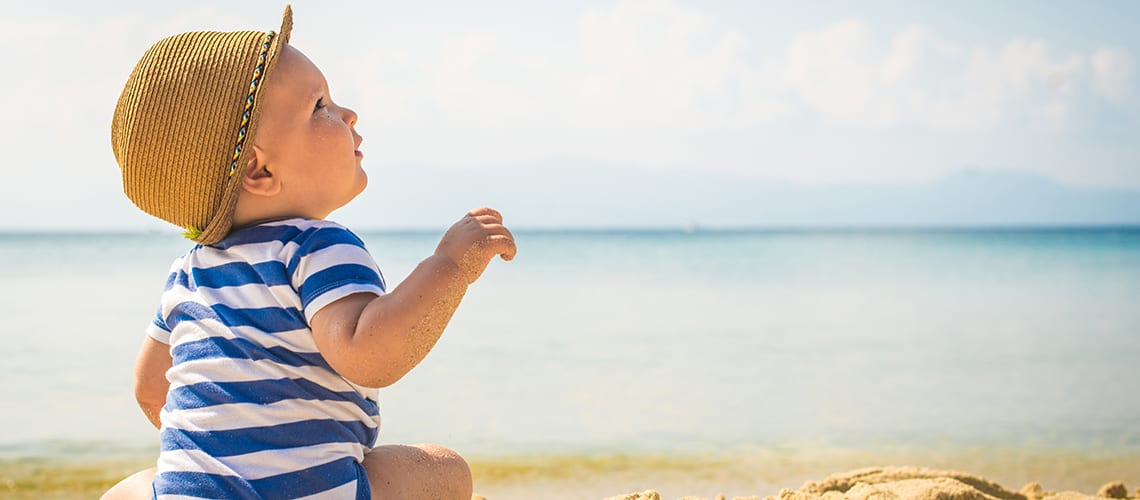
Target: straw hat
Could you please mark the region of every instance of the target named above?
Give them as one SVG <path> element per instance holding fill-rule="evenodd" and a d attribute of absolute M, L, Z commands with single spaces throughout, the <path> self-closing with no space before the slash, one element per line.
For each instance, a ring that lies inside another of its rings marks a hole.
<path fill-rule="evenodd" d="M 278 57 L 292 30 L 292 9 L 286 5 L 279 32 L 186 32 L 160 40 L 147 50 L 129 76 L 114 112 L 111 130 L 111 144 L 122 173 L 124 193 L 144 212 L 187 229 L 185 236 L 201 244 L 214 244 L 228 235 L 241 186 L 242 171 L 249 157 L 249 145 L 257 132 L 261 108 L 258 89 L 271 80 Z"/>

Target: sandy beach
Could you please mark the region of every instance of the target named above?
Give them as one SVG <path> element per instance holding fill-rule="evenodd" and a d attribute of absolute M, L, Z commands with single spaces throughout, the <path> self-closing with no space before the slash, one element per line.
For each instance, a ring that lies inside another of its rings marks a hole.
<path fill-rule="evenodd" d="M 1097 455 L 1062 451 L 1016 449 L 968 451 L 898 450 L 891 451 L 839 450 L 804 452 L 773 451 L 681 457 L 600 457 L 586 461 L 531 460 L 508 467 L 504 461 L 489 465 L 473 461 L 477 494 L 487 500 L 604 498 L 608 500 L 708 499 L 774 499 L 787 500 L 899 498 L 934 499 L 979 499 L 1028 500 L 1102 497 L 1115 498 L 1140 498 L 1140 454 Z M 907 463 L 924 465 L 867 466 L 874 463 Z"/>
<path fill-rule="evenodd" d="M 1095 498 L 1133 498 L 1126 485 L 1119 481 L 1107 483 L 1099 488 L 1095 495 L 1071 491 L 1058 492 L 1046 490 L 1040 483 L 1030 483 L 1015 492 L 985 478 L 961 472 L 931 469 L 911 466 L 898 467 L 873 467 L 836 474 L 819 481 L 810 481 L 798 490 L 783 489 L 776 495 L 766 496 L 765 500 L 887 499 L 892 498 L 922 499 L 1003 500 L 1029 500 Z M 656 490 L 609 497 L 607 500 L 661 500 L 661 496 Z M 759 496 L 734 496 L 734 500 L 760 500 Z M 686 500 L 704 500 L 698 497 L 682 497 Z M 726 496 L 718 495 L 716 500 L 725 500 Z"/>
<path fill-rule="evenodd" d="M 1033 500 L 1103 497 L 1112 498 L 1140 498 L 1140 452 L 1096 453 L 1057 450 L 988 448 L 968 450 L 755 450 L 746 452 L 656 455 L 557 455 L 501 457 L 468 457 L 475 479 L 476 498 L 495 500 L 549 499 L 686 500 L 723 498 L 799 500 L 906 498 Z M 53 499 L 94 498 L 120 478 L 151 463 L 148 457 L 77 461 L 44 458 L 0 460 L 0 497 L 7 499 Z"/>

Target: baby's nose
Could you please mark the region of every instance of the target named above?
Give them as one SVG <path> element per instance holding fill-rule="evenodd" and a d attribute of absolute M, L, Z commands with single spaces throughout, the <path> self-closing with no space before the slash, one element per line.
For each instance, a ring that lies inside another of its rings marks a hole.
<path fill-rule="evenodd" d="M 342 108 L 343 112 L 343 120 L 351 126 L 355 125 L 358 119 L 358 116 L 356 112 L 348 108 Z"/>

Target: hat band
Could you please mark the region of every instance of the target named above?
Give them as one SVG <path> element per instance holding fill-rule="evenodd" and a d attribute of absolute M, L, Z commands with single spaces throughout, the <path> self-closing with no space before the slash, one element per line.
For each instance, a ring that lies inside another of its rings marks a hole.
<path fill-rule="evenodd" d="M 237 170 L 238 160 L 242 151 L 254 104 L 257 91 L 264 72 L 265 64 L 272 41 L 276 34 L 273 30 L 265 33 L 263 42 L 260 48 L 257 61 L 246 98 L 240 126 L 238 131 L 236 143 L 229 170 L 226 185 L 228 186 Z M 201 235 L 203 229 L 197 228 L 191 225 L 181 234 L 188 239 L 195 240 Z"/>
<path fill-rule="evenodd" d="M 266 58 L 272 40 L 277 33 L 270 31 L 266 33 L 265 38 L 259 52 L 257 63 L 253 75 L 246 100 L 236 143 L 228 176 L 232 177 L 236 171 L 238 159 L 242 150 L 254 103 L 260 80 L 263 74 Z"/>

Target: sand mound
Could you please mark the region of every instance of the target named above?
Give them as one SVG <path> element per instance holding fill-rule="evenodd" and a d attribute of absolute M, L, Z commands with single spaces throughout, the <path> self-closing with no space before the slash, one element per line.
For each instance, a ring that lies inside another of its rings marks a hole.
<path fill-rule="evenodd" d="M 831 476 L 820 482 L 808 482 L 799 491 L 781 490 L 778 499 L 787 500 L 842 498 L 849 499 L 894 498 L 954 500 L 1027 500 L 1026 495 L 1010 491 L 995 483 L 980 477 L 953 471 L 944 471 L 915 467 L 887 467 L 862 469 Z"/>
<path fill-rule="evenodd" d="M 896 499 L 935 500 L 1068 500 L 1104 498 L 1127 498 L 1128 491 L 1125 485 L 1118 482 L 1106 484 L 1095 496 L 1072 492 L 1053 492 L 1044 490 L 1039 483 L 1031 483 L 1016 493 L 984 478 L 960 472 L 906 466 L 868 468 L 832 475 L 819 482 L 809 481 L 799 490 L 783 489 L 775 496 L 769 496 L 764 500 L 892 500 Z M 654 490 L 612 497 L 606 500 L 660 500 L 660 496 Z M 734 497 L 738 500 L 757 499 L 761 497 Z M 688 500 L 700 500 L 695 497 L 684 497 Z"/>

